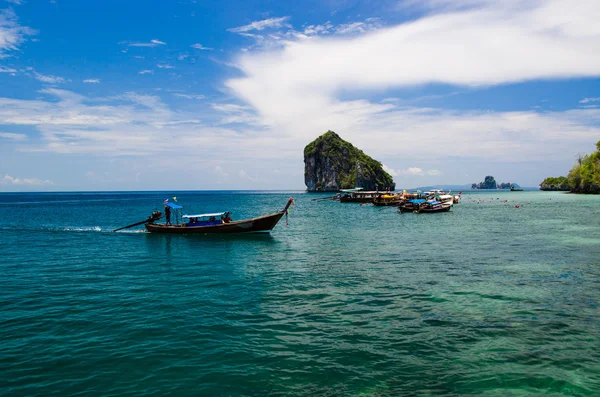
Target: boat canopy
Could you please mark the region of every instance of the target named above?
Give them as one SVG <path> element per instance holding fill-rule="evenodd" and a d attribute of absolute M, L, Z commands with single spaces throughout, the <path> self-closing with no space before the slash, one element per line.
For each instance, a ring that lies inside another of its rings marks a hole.
<path fill-rule="evenodd" d="M 183 207 L 177 204 L 171 203 L 167 203 L 166 206 L 167 206 L 174 209 L 182 209 Z"/>
<path fill-rule="evenodd" d="M 353 189 L 341 189 L 340 192 L 347 193 L 351 193 L 356 192 L 364 189 L 362 188 L 355 188 Z"/>
<path fill-rule="evenodd" d="M 426 202 L 426 200 L 424 199 L 411 199 L 413 200 L 408 200 L 408 202 L 415 204 L 421 204 Z"/>
<path fill-rule="evenodd" d="M 217 213 L 209 213 L 205 214 L 187 215 L 183 215 L 182 218 L 186 218 L 187 219 L 192 218 L 211 217 L 216 217 L 221 216 L 226 214 L 228 212 L 221 212 Z"/>

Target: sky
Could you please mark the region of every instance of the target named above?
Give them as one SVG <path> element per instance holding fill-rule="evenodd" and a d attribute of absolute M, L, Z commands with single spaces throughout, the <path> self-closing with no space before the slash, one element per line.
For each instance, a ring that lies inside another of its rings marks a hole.
<path fill-rule="evenodd" d="M 600 6 L 599 0 L 445 0 L 198 1 L 190 0 L 156 1 L 0 0 L 0 191 L 304 189 L 303 146 L 330 129 L 382 163 L 400 188 L 473 183 L 493 174 L 498 182 L 511 182 L 535 187 L 547 176 L 566 175 L 579 154 L 592 152 L 600 136 Z"/>

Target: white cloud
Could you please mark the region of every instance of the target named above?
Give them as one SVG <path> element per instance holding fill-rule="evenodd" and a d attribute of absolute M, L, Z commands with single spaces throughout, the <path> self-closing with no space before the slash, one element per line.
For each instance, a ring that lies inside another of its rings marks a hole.
<path fill-rule="evenodd" d="M 597 98 L 585 98 L 579 101 L 579 103 L 584 104 L 595 102 L 596 102 L 600 101 L 600 97 L 595 97 Z"/>
<path fill-rule="evenodd" d="M 215 50 L 212 48 L 203 46 L 202 44 L 198 43 L 191 45 L 192 48 L 200 50 L 205 50 L 210 51 Z"/>
<path fill-rule="evenodd" d="M 150 42 L 133 42 L 123 41 L 119 43 L 125 45 L 129 47 L 155 47 L 160 45 L 164 45 L 168 44 L 164 42 L 156 39 L 152 39 L 154 40 L 150 40 Z"/>
<path fill-rule="evenodd" d="M 0 132 L 0 139 L 6 139 L 10 140 L 19 141 L 26 140 L 27 138 L 28 137 L 24 134 L 16 133 L 12 133 Z"/>
<path fill-rule="evenodd" d="M 155 72 L 152 70 L 141 70 L 141 71 L 137 73 L 141 75 L 148 74 L 152 74 Z"/>
<path fill-rule="evenodd" d="M 220 120 L 219 124 L 243 124 L 256 125 L 261 124 L 257 116 L 250 107 L 242 105 L 230 104 L 211 104 L 212 109 L 216 110 L 225 114 Z"/>
<path fill-rule="evenodd" d="M 215 173 L 220 176 L 227 177 L 229 176 L 229 174 L 223 170 L 223 169 L 220 165 L 216 165 L 218 166 L 215 166 Z"/>
<path fill-rule="evenodd" d="M 35 178 L 15 178 L 9 175 L 5 175 L 1 180 L 0 178 L 0 184 L 19 185 L 39 186 L 42 185 L 50 185 L 54 183 L 49 180 L 42 180 Z"/>
<path fill-rule="evenodd" d="M 303 31 L 303 34 L 308 36 L 324 34 L 327 34 L 331 32 L 333 28 L 333 26 L 330 21 L 326 22 L 327 23 L 316 25 L 310 25 L 305 27 Z"/>
<path fill-rule="evenodd" d="M 7 1 L 8 3 L 17 4 L 15 5 L 20 5 L 22 4 L 22 0 L 4 0 Z"/>
<path fill-rule="evenodd" d="M 13 74 L 17 72 L 17 70 L 12 68 L 7 68 L 0 66 L 0 73 L 9 73 Z"/>
<path fill-rule="evenodd" d="M 173 167 L 179 167 L 186 157 L 193 162 L 209 162 L 218 160 L 220 164 L 230 161 L 238 164 L 250 158 L 256 159 L 256 153 L 266 151 L 262 159 L 289 157 L 290 149 L 281 150 L 279 136 L 268 131 L 259 132 L 243 125 L 235 130 L 221 127 L 218 119 L 213 123 L 201 123 L 199 115 L 206 119 L 214 118 L 214 110 L 207 105 L 205 109 L 196 109 L 192 112 L 173 111 L 157 96 L 130 92 L 107 98 L 90 98 L 65 90 L 50 88 L 39 91 L 49 99 L 24 100 L 0 98 L 0 119 L 4 125 L 34 126 L 40 134 L 39 140 L 23 142 L 18 150 L 25 152 L 52 152 L 62 154 L 86 154 L 102 156 L 146 156 L 162 153 L 176 156 L 179 162 L 173 162 Z M 160 162 L 167 162 L 166 156 Z"/>
<path fill-rule="evenodd" d="M 322 132 L 333 129 L 373 156 L 418 156 L 427 155 L 476 157 L 512 161 L 547 158 L 549 151 L 560 158 L 567 158 L 569 149 L 576 151 L 598 138 L 600 115 L 594 108 L 561 112 L 503 112 L 457 111 L 402 106 L 393 102 L 379 103 L 363 100 L 340 100 L 338 95 L 359 96 L 367 90 L 370 94 L 385 93 L 394 88 L 412 87 L 419 84 L 438 83 L 470 87 L 480 87 L 538 79 L 600 76 L 600 9 L 596 0 L 580 0 L 576 8 L 561 0 L 541 0 L 533 2 L 522 0 L 481 1 L 464 0 L 445 4 L 454 4 L 450 12 L 425 15 L 419 19 L 354 36 L 329 36 L 281 40 L 281 46 L 267 51 L 241 52 L 234 63 L 244 76 L 225 81 L 232 93 L 252 109 L 248 111 L 256 117 L 256 125 L 262 125 L 302 142 L 309 142 Z"/>
<path fill-rule="evenodd" d="M 389 167 L 385 164 L 382 164 L 382 166 L 383 170 L 387 172 L 392 176 L 397 176 L 399 175 L 397 171 Z"/>
<path fill-rule="evenodd" d="M 36 32 L 30 28 L 19 25 L 16 15 L 10 8 L 5 10 L 0 10 L 0 58 L 6 57 L 9 52 L 17 50 L 20 44 L 22 44 L 28 36 L 35 34 Z"/>
<path fill-rule="evenodd" d="M 56 76 L 50 75 L 44 75 L 37 72 L 31 69 L 34 78 L 44 83 L 53 84 L 61 84 L 67 82 L 64 78 Z"/>
<path fill-rule="evenodd" d="M 555 15 L 566 3 L 560 0 L 549 0 L 538 3 L 538 7 L 526 6 L 529 2 L 520 2 L 524 9 L 513 12 L 492 7 L 425 17 L 419 20 L 383 29 L 362 36 L 333 40 L 324 39 L 305 41 L 287 42 L 282 50 L 274 53 L 249 53 L 240 57 L 237 65 L 247 75 L 247 79 L 231 80 L 228 84 L 242 95 L 255 95 L 247 85 L 260 84 L 263 89 L 283 82 L 285 89 L 307 93 L 314 90 L 330 96 L 340 89 L 378 89 L 436 82 L 471 86 L 490 85 L 544 78 L 562 78 L 574 76 L 598 76 L 600 68 L 600 26 L 597 22 L 598 7 L 596 0 L 581 0 L 576 7 L 567 7 L 562 14 Z"/>
<path fill-rule="evenodd" d="M 290 18 L 286 16 L 286 17 L 275 18 L 271 18 L 258 21 L 254 21 L 249 24 L 242 26 L 228 29 L 228 31 L 236 33 L 243 33 L 255 30 L 257 31 L 261 31 L 268 28 L 279 28 L 287 25 L 286 21 Z"/>
<path fill-rule="evenodd" d="M 417 167 L 410 167 L 410 168 L 400 171 L 401 174 L 410 175 L 416 175 L 420 176 L 424 175 L 424 173 L 422 169 Z"/>
<path fill-rule="evenodd" d="M 476 112 L 382 106 L 363 101 L 338 102 L 330 114 L 316 114 L 319 120 L 305 120 L 301 114 L 297 119 L 298 125 L 283 129 L 270 125 L 250 107 L 237 104 L 205 104 L 199 101 L 192 111 L 173 110 L 156 95 L 131 92 L 108 98 L 91 98 L 65 90 L 48 88 L 40 91 L 41 99 L 31 100 L 0 98 L 0 119 L 5 125 L 30 126 L 37 130 L 40 139 L 19 141 L 18 150 L 22 152 L 52 152 L 60 155 L 81 154 L 105 157 L 133 156 L 159 162 L 162 168 L 180 169 L 183 164 L 193 168 L 202 162 L 211 175 L 216 166 L 245 171 L 245 176 L 256 175 L 284 166 L 279 182 L 301 184 L 302 176 L 293 173 L 302 169 L 302 149 L 308 142 L 327 129 L 323 125 L 336 126 L 336 132 L 373 157 L 384 161 L 385 165 L 399 164 L 394 168 L 397 175 L 435 175 L 440 163 L 449 156 L 475 158 L 487 162 L 495 160 L 539 162 L 540 178 L 547 172 L 548 159 L 572 161 L 574 153 L 589 151 L 600 135 L 600 109 L 580 109 L 561 112 Z M 437 160 L 431 168 L 405 167 L 413 161 L 422 161 L 425 157 Z M 233 129 L 224 127 L 239 121 Z M 265 189 L 275 181 L 264 182 Z"/>
<path fill-rule="evenodd" d="M 251 177 L 245 169 L 240 169 L 239 174 L 240 179 L 249 181 L 253 182 L 257 181 L 257 178 L 253 177 Z"/>
<path fill-rule="evenodd" d="M 382 25 L 379 18 L 369 18 L 363 22 L 362 21 L 338 25 L 334 28 L 335 33 L 342 35 L 355 34 L 365 33 L 371 31 L 381 28 Z"/>
<path fill-rule="evenodd" d="M 203 95 L 183 94 L 177 93 L 175 93 L 172 95 L 188 99 L 192 99 L 199 100 L 203 99 L 206 97 Z"/>
<path fill-rule="evenodd" d="M 418 167 L 409 167 L 408 169 L 396 171 L 396 175 L 392 174 L 389 175 L 396 176 L 400 175 L 417 176 L 426 176 L 424 175 L 433 176 L 437 176 L 442 175 L 440 171 L 436 169 L 433 169 L 426 171 Z"/>
<path fill-rule="evenodd" d="M 99 79 L 84 79 L 83 82 L 86 83 L 90 83 L 95 84 L 100 83 L 101 80 Z"/>
<path fill-rule="evenodd" d="M 173 69 L 174 67 L 174 66 L 166 64 L 157 64 L 157 67 L 160 69 Z"/>

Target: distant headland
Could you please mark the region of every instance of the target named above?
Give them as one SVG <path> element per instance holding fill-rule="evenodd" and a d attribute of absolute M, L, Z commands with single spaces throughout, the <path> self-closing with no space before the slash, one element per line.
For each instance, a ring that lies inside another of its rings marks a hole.
<path fill-rule="evenodd" d="M 362 151 L 343 139 L 333 131 L 329 130 L 305 147 L 304 152 L 305 174 L 305 184 L 309 192 L 337 191 L 341 189 L 360 187 L 366 190 L 388 189 L 395 190 L 395 184 L 391 175 L 384 171 L 381 163 L 367 155 Z"/>
<path fill-rule="evenodd" d="M 596 151 L 588 155 L 582 155 L 578 157 L 577 162 L 570 171 L 567 176 L 549 177 L 540 183 L 540 190 L 551 191 L 570 191 L 571 193 L 586 194 L 600 194 L 600 140 L 596 144 Z"/>
<path fill-rule="evenodd" d="M 472 189 L 520 189 L 519 185 L 515 183 L 504 183 L 498 184 L 493 176 L 486 176 L 483 182 L 473 183 L 471 186 Z"/>

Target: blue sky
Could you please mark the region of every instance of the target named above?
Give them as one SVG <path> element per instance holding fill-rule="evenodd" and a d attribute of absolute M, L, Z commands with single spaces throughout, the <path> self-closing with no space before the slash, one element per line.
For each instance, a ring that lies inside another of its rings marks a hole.
<path fill-rule="evenodd" d="M 600 137 L 600 4 L 597 0 L 516 0 L 280 1 L 123 1 L 0 0 L 0 191 L 59 190 L 262 189 L 304 189 L 302 147 L 330 128 L 384 164 L 400 187 L 478 182 L 486 175 L 525 186 L 536 186 L 545 176 L 566 174 L 578 154 L 592 151 Z"/>

